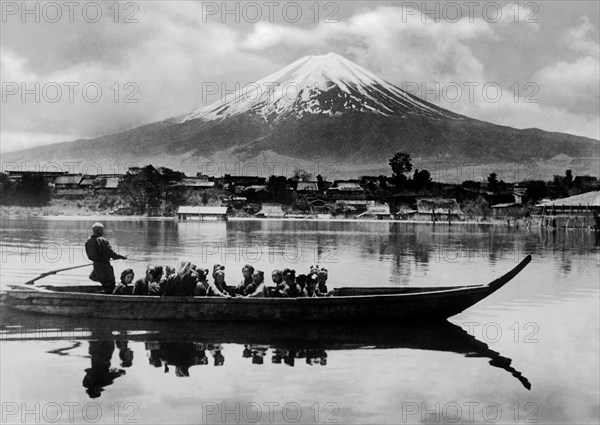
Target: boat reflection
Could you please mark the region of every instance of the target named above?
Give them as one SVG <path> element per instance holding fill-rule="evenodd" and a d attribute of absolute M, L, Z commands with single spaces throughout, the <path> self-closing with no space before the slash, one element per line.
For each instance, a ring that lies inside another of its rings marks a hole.
<path fill-rule="evenodd" d="M 491 366 L 505 370 L 513 376 L 527 389 L 531 388 L 530 381 L 512 366 L 512 360 L 489 348 L 487 344 L 477 339 L 458 326 L 447 322 L 418 325 L 356 324 L 324 323 L 304 327 L 300 333 L 296 327 L 292 333 L 288 324 L 268 323 L 231 323 L 223 322 L 201 323 L 162 323 L 139 321 L 83 320 L 74 321 L 67 318 L 11 312 L 3 315 L 0 339 L 9 340 L 89 341 L 89 354 L 91 358 L 91 367 L 86 369 L 83 384 L 90 397 L 98 397 L 105 387 L 113 384 L 133 363 L 133 353 L 128 344 L 133 341 L 144 343 L 149 365 L 180 377 L 190 377 L 190 368 L 200 366 L 224 366 L 226 356 L 241 356 L 254 365 L 263 365 L 270 360 L 271 364 L 294 366 L 300 362 L 321 367 L 328 365 L 328 352 L 338 350 L 401 349 L 453 352 L 471 358 L 487 358 Z M 120 368 L 110 367 L 115 348 L 119 350 Z M 54 349 L 48 353 L 64 355 L 70 348 Z M 234 353 L 227 344 L 239 344 L 244 348 Z"/>

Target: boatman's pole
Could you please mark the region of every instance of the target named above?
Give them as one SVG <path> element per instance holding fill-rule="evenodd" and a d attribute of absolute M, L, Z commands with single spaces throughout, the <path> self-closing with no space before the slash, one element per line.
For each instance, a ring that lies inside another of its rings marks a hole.
<path fill-rule="evenodd" d="M 88 263 L 86 264 L 80 265 L 51 271 L 43 273 L 37 277 L 33 279 L 26 282 L 25 281 L 25 285 L 31 285 L 36 281 L 48 276 L 56 274 L 60 272 L 76 269 L 91 266 L 94 264 L 92 263 Z"/>

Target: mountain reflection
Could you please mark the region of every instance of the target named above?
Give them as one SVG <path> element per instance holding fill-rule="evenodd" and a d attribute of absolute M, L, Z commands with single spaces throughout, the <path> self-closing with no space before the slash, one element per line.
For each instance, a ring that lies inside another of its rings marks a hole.
<path fill-rule="evenodd" d="M 6 317 L 3 323 L 1 338 L 5 340 L 63 340 L 69 347 L 50 350 L 50 354 L 69 355 L 68 351 L 78 346 L 69 341 L 88 340 L 92 366 L 84 370 L 83 386 L 91 398 L 99 397 L 105 388 L 117 383 L 116 379 L 125 374 L 128 367 L 143 367 L 162 368 L 165 373 L 172 373 L 182 378 L 202 372 L 196 368 L 225 366 L 226 357 L 244 358 L 249 366 L 270 364 L 294 367 L 303 364 L 321 367 L 328 366 L 328 354 L 333 351 L 384 349 L 406 349 L 457 353 L 469 358 L 486 358 L 491 366 L 504 370 L 517 379 L 525 388 L 530 389 L 531 385 L 527 378 L 512 366 L 512 360 L 489 348 L 487 344 L 475 338 L 460 327 L 448 322 L 414 325 L 327 323 L 307 327 L 301 332 L 289 332 L 289 325 L 276 323 L 161 323 L 137 321 L 129 322 L 89 320 L 74 322 L 66 318 L 27 315 L 23 313 Z M 147 361 L 135 359 L 129 346 L 131 342 L 144 343 Z M 115 350 L 118 350 L 119 366 L 111 364 Z"/>

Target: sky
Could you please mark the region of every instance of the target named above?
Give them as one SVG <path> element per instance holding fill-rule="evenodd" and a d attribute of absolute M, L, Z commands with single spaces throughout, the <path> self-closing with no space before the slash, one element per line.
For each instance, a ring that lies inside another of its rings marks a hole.
<path fill-rule="evenodd" d="M 257 81 L 302 57 L 336 52 L 388 81 L 446 109 L 478 119 L 518 128 L 538 128 L 600 139 L 599 1 L 489 2 L 416 2 L 302 1 L 212 2 L 170 1 L 26 2 L 1 0 L 0 75 L 2 94 L 0 105 L 0 152 L 9 152 L 45 144 L 98 137 L 184 114 L 199 106 L 215 101 L 236 88 Z"/>

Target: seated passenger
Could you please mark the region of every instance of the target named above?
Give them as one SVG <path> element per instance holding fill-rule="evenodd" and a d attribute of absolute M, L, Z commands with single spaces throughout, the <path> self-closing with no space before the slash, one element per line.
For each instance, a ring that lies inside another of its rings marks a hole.
<path fill-rule="evenodd" d="M 285 289 L 287 285 L 286 281 L 285 276 L 291 272 L 293 272 L 294 274 L 294 278 L 295 280 L 295 271 L 289 268 L 284 268 L 281 273 L 282 273 L 282 282 L 278 285 L 274 296 L 279 297 L 285 297 Z"/>
<path fill-rule="evenodd" d="M 160 291 L 160 288 L 159 284 L 162 277 L 163 271 L 162 266 L 155 266 L 149 265 L 146 270 L 146 274 L 143 279 L 139 279 L 135 282 L 132 293 L 134 295 L 150 295 L 150 289 L 152 286 L 153 292 Z M 160 292 L 158 294 L 154 293 L 151 295 L 160 295 Z"/>
<path fill-rule="evenodd" d="M 207 296 L 215 296 L 230 297 L 225 279 L 225 274 L 223 270 L 219 268 L 214 274 L 214 283 L 209 290 Z"/>
<path fill-rule="evenodd" d="M 269 295 L 268 290 L 265 284 L 264 279 L 264 272 L 260 270 L 256 270 L 256 271 L 253 275 L 253 282 L 246 287 L 246 297 L 268 297 Z"/>
<path fill-rule="evenodd" d="M 329 293 L 327 285 L 326 283 L 328 278 L 328 273 L 327 269 L 323 268 L 321 268 L 318 273 L 318 277 L 319 281 L 317 289 L 317 296 L 328 296 L 332 295 L 333 292 Z"/>
<path fill-rule="evenodd" d="M 276 297 L 280 295 L 283 290 L 285 286 L 285 283 L 283 279 L 283 272 L 279 270 L 274 270 L 272 273 L 272 280 L 275 285 L 275 289 L 274 287 L 272 291 L 272 296 Z"/>
<path fill-rule="evenodd" d="M 296 282 L 300 288 L 300 289 L 303 294 L 303 296 L 306 296 L 306 289 L 307 275 L 303 274 L 297 275 Z"/>
<path fill-rule="evenodd" d="M 303 295 L 300 287 L 296 282 L 295 270 L 291 270 L 286 274 L 284 276 L 284 280 L 286 285 L 283 291 L 283 297 L 293 298 L 302 297 Z"/>
<path fill-rule="evenodd" d="M 120 283 L 113 291 L 113 295 L 131 295 L 133 288 L 130 284 L 131 284 L 134 278 L 134 273 L 132 269 L 125 269 L 121 274 Z"/>
<path fill-rule="evenodd" d="M 307 297 L 317 297 L 318 295 L 318 290 L 317 288 L 319 281 L 318 275 L 313 273 L 308 276 L 306 281 L 307 283 L 305 292 Z"/>
<path fill-rule="evenodd" d="M 215 264 L 213 267 L 213 271 L 212 275 L 214 280 L 215 274 L 218 270 L 223 271 L 225 270 L 225 266 L 219 264 Z"/>
<path fill-rule="evenodd" d="M 168 276 L 164 281 L 162 287 L 162 296 L 194 296 L 194 291 L 196 287 L 197 279 L 196 275 L 193 271 L 191 262 L 186 260 L 180 260 L 175 274 Z"/>
<path fill-rule="evenodd" d="M 148 295 L 155 296 L 160 296 L 162 293 L 162 284 L 165 278 L 163 276 L 163 266 L 156 266 L 152 274 L 152 280 L 148 284 Z M 171 268 L 167 266 L 167 269 Z"/>
<path fill-rule="evenodd" d="M 165 270 L 164 274 L 165 278 L 170 276 L 174 274 L 175 274 L 175 269 L 173 267 L 169 266 L 165 266 Z"/>
<path fill-rule="evenodd" d="M 237 287 L 236 286 L 235 293 L 236 295 L 245 296 L 247 287 L 252 284 L 253 281 L 254 267 L 250 265 L 246 264 L 242 269 L 243 279 Z"/>
<path fill-rule="evenodd" d="M 207 277 L 209 272 L 208 269 L 204 269 L 196 268 L 194 270 L 197 276 L 197 284 L 195 290 L 195 296 L 207 296 L 208 292 L 210 288 Z"/>

